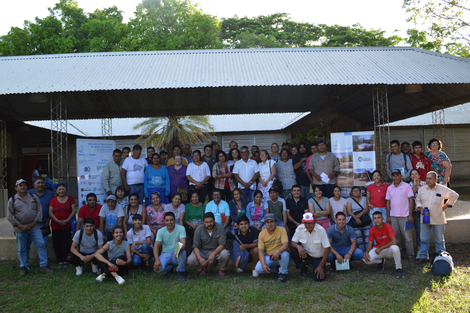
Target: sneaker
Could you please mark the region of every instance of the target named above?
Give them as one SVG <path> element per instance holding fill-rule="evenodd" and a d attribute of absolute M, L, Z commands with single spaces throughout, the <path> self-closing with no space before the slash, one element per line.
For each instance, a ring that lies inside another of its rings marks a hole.
<path fill-rule="evenodd" d="M 205 267 L 204 266 L 200 272 L 199 271 L 199 276 L 204 276 L 206 273 L 207 268 Z"/>
<path fill-rule="evenodd" d="M 96 274 L 97 272 L 98 274 L 99 268 L 100 267 L 96 264 L 92 264 L 92 272 Z"/>
<path fill-rule="evenodd" d="M 308 275 L 309 271 L 307 267 L 305 266 L 301 268 L 301 271 L 300 276 L 302 279 L 306 279 Z"/>
<path fill-rule="evenodd" d="M 120 276 L 119 276 L 115 277 L 115 278 L 119 285 L 121 285 L 126 281 Z"/>
<path fill-rule="evenodd" d="M 177 272 L 178 278 L 180 280 L 185 280 L 185 277 L 184 272 Z"/>
<path fill-rule="evenodd" d="M 244 272 L 243 271 L 243 269 L 239 268 L 237 268 L 237 272 L 240 273 Z"/>
<path fill-rule="evenodd" d="M 258 271 L 257 273 L 256 270 L 252 270 L 252 276 L 254 277 L 258 277 L 259 275 Z"/>
<path fill-rule="evenodd" d="M 226 271 L 224 271 L 219 268 L 219 277 L 222 277 L 226 275 L 225 272 Z"/>
<path fill-rule="evenodd" d="M 22 267 L 19 274 L 21 276 L 25 276 L 27 275 L 29 271 L 28 268 L 24 267 Z"/>
<path fill-rule="evenodd" d="M 285 274 L 279 274 L 279 277 L 277 281 L 279 283 L 285 283 L 287 279 L 287 275 Z"/>
<path fill-rule="evenodd" d="M 45 266 L 40 268 L 40 273 L 45 274 L 52 274 L 55 272 L 48 267 L 50 266 Z"/>
<path fill-rule="evenodd" d="M 96 280 L 98 283 L 102 283 L 106 276 L 102 275 L 99 275 L 96 279 Z"/>
<path fill-rule="evenodd" d="M 397 269 L 397 278 L 403 278 L 404 276 L 402 269 Z"/>
<path fill-rule="evenodd" d="M 377 270 L 379 271 L 383 271 L 384 270 L 385 258 L 383 258 L 381 264 L 380 262 L 377 266 Z"/>
<path fill-rule="evenodd" d="M 81 266 L 77 266 L 76 269 L 76 276 L 80 276 L 81 275 L 83 271 L 83 267 Z"/>

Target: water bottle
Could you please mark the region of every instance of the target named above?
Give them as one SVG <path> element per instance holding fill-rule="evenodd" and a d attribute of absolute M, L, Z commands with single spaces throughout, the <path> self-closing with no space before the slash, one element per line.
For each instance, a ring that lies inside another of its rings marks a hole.
<path fill-rule="evenodd" d="M 423 211 L 423 224 L 430 224 L 430 213 L 428 208 L 426 206 Z"/>

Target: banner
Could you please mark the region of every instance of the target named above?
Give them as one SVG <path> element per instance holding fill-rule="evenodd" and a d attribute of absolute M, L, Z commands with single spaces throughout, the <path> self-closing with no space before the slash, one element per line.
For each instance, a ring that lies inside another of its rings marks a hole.
<path fill-rule="evenodd" d="M 371 173 L 376 169 L 375 146 L 375 136 L 373 131 L 364 131 L 362 132 L 331 133 L 331 151 L 339 159 L 340 165 L 340 172 L 337 178 L 337 184 L 340 186 L 364 186 L 373 180 Z"/>
<path fill-rule="evenodd" d="M 76 139 L 77 155 L 77 170 L 78 192 L 78 201 L 77 209 L 86 204 L 86 195 L 90 193 L 95 193 L 97 196 L 97 202 L 100 204 L 104 204 L 107 196 L 102 184 L 102 174 L 106 163 L 112 159 L 112 154 L 115 147 L 115 142 L 111 140 L 80 139 Z"/>

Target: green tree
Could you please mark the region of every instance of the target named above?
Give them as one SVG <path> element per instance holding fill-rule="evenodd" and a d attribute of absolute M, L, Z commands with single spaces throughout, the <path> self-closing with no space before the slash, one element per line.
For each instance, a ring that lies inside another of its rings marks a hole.
<path fill-rule="evenodd" d="M 368 30 L 363 28 L 360 24 L 353 24 L 352 27 L 337 25 L 329 25 L 321 24 L 318 26 L 322 29 L 322 34 L 320 38 L 321 47 L 347 47 L 370 46 L 394 46 L 400 43 L 403 39 L 397 35 L 393 35 L 389 37 L 385 37 L 385 31 L 378 29 L 372 29 Z"/>
<path fill-rule="evenodd" d="M 157 117 L 149 118 L 133 126 L 135 130 L 141 129 L 142 135 L 138 138 L 138 142 L 144 138 L 143 145 L 148 146 L 162 147 L 168 150 L 168 147 L 172 147 L 176 144 L 195 144 L 198 142 L 206 142 L 210 141 L 214 128 L 210 122 L 209 116 L 205 115 L 201 115 L 197 116 L 181 116 Z"/>

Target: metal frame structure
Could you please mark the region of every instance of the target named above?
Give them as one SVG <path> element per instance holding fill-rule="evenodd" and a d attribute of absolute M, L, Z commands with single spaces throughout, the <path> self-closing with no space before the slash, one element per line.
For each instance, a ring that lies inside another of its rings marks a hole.
<path fill-rule="evenodd" d="M 443 146 L 446 141 L 445 121 L 445 117 L 444 110 L 443 108 L 439 106 L 435 106 L 433 109 L 432 114 L 433 136 L 433 138 L 435 138 L 441 141 L 442 145 Z"/>
<path fill-rule="evenodd" d="M 373 88 L 372 97 L 373 106 L 374 126 L 375 138 L 376 164 L 376 168 L 380 168 L 383 174 L 383 178 L 388 177 L 385 173 L 387 173 L 386 162 L 386 156 L 389 152 L 390 134 L 388 101 L 387 86 L 381 85 Z"/>
<path fill-rule="evenodd" d="M 0 148 L 1 172 L 1 177 L 0 175 L 1 180 L 0 189 L 7 189 L 7 138 L 6 121 L 2 120 L 0 120 Z"/>
<path fill-rule="evenodd" d="M 51 110 L 51 144 L 52 166 L 52 175 L 54 179 L 57 179 L 62 182 L 67 182 L 69 177 L 68 168 L 68 145 L 67 122 L 67 108 L 64 95 L 52 95 L 50 100 Z"/>
<path fill-rule="evenodd" d="M 105 139 L 112 139 L 112 118 L 103 118 L 101 121 L 102 134 L 102 138 Z"/>

